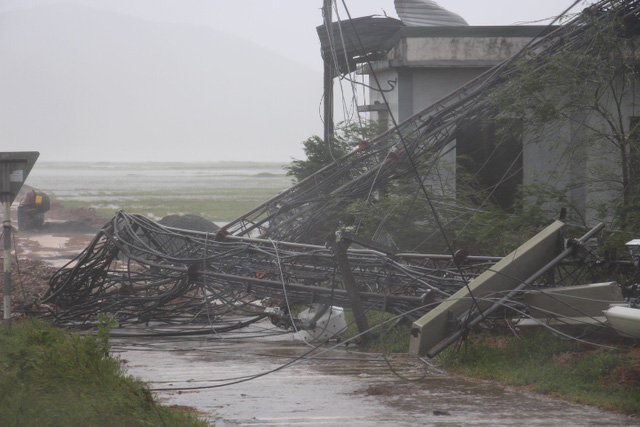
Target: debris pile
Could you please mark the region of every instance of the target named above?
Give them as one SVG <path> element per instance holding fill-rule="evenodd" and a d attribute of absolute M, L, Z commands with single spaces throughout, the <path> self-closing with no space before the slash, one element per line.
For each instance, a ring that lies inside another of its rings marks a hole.
<path fill-rule="evenodd" d="M 57 306 L 56 321 L 62 324 L 90 324 L 99 313 L 114 313 L 121 324 L 154 320 L 174 323 L 204 321 L 229 314 L 250 315 L 262 314 L 267 301 L 277 301 L 287 313 L 290 307 L 317 302 L 331 305 L 349 306 L 348 296 L 344 289 L 334 253 L 326 247 L 238 237 L 219 233 L 201 232 L 169 228 L 138 215 L 119 212 L 95 237 L 86 249 L 68 265 L 53 276 L 43 301 Z M 451 257 L 414 254 L 396 254 L 392 256 L 373 250 L 349 250 L 348 256 L 358 291 L 365 307 L 415 317 L 428 310 L 429 303 L 447 296 L 464 285 L 463 275 L 468 279 L 477 275 L 493 263 L 493 259 L 471 257 L 460 269 L 452 267 Z"/>
<path fill-rule="evenodd" d="M 457 261 L 455 256 L 389 252 L 366 245 L 340 253 L 331 246 L 337 230 L 345 227 L 346 208 L 356 200 L 372 201 L 380 190 L 402 185 L 407 179 L 415 178 L 415 200 L 426 201 L 433 217 L 430 221 L 440 224 L 424 183 L 461 134 L 496 113 L 490 95 L 514 74 L 514 64 L 521 62 L 536 64 L 547 57 L 562 54 L 589 43 L 583 32 L 587 22 L 578 17 L 524 51 L 375 139 L 361 143 L 358 148 L 219 230 L 190 231 L 156 223 L 141 216 L 119 212 L 97 235 L 86 250 L 52 278 L 45 301 L 56 305 L 55 322 L 69 325 L 90 325 L 99 313 L 113 313 L 121 324 L 155 321 L 174 323 L 206 322 L 229 314 L 262 317 L 268 304 L 278 306 L 285 315 L 277 323 L 285 327 L 292 307 L 317 303 L 333 306 L 354 307 L 353 289 L 365 309 L 381 310 L 415 320 L 464 287 L 500 260 L 467 256 Z M 599 276 L 599 257 L 581 246 L 572 252 L 572 259 L 562 261 L 550 271 L 535 279 L 519 278 L 527 287 L 541 289 L 547 286 L 572 286 Z M 602 1 L 593 11 L 597 19 L 610 11 L 625 19 L 630 31 L 636 34 L 640 1 Z M 500 288 L 497 295 L 471 295 L 472 299 L 482 299 L 489 306 L 500 305 L 502 310 L 525 312 L 522 296 Z M 440 316 L 448 333 L 457 328 L 462 332 L 468 325 L 459 325 L 459 319 L 446 313 Z M 459 212 L 455 203 L 440 209 L 450 209 L 454 218 Z M 485 317 L 484 308 L 474 302 L 481 320 Z"/>

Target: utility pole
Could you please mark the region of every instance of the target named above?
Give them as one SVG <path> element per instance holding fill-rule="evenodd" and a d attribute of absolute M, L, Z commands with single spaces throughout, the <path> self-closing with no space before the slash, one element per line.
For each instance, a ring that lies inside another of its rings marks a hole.
<path fill-rule="evenodd" d="M 4 303 L 4 327 L 7 329 L 11 329 L 11 254 L 11 222 L 10 209 L 11 203 L 3 201 L 4 209 L 3 234 L 4 238 L 3 265 L 3 279 L 4 285 L 3 289 Z"/>
<path fill-rule="evenodd" d="M 333 55 L 331 50 L 325 54 L 324 61 L 324 140 L 326 144 L 332 144 L 334 130 L 333 113 L 333 72 L 334 68 Z M 332 13 L 332 8 L 333 0 L 323 0 L 323 22 L 327 32 L 330 47 L 333 47 Z"/>
<path fill-rule="evenodd" d="M 3 277 L 4 285 L 3 289 L 4 303 L 4 327 L 11 330 L 11 233 L 12 229 L 11 224 L 11 212 L 10 207 L 39 155 L 39 152 L 0 152 L 0 200 L 4 207 L 3 233 L 4 239 L 4 254 Z"/>
<path fill-rule="evenodd" d="M 342 278 L 344 287 L 348 296 L 350 305 L 360 334 L 361 344 L 366 345 L 369 341 L 369 326 L 365 311 L 362 304 L 361 299 L 356 286 L 356 282 L 349 262 L 347 250 L 351 241 L 344 238 L 341 232 L 337 232 L 335 240 L 333 244 L 334 255 Z"/>

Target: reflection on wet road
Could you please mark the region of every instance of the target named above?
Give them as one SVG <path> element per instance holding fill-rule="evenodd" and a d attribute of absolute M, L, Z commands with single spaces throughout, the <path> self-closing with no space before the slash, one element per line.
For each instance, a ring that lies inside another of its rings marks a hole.
<path fill-rule="evenodd" d="M 384 358 L 380 355 L 359 353 L 353 346 L 324 347 L 314 351 L 310 346 L 290 340 L 290 335 L 278 334 L 267 321 L 238 333 L 221 336 L 157 338 L 135 337 L 112 339 L 114 354 L 125 360 L 130 374 L 147 381 L 163 403 L 197 408 L 213 424 L 220 426 L 250 425 L 255 426 L 423 425 L 428 426 L 483 425 L 490 426 L 615 426 L 638 425 L 638 420 L 586 407 L 512 391 L 491 383 L 453 377 L 420 361 L 401 355 Z M 311 351 L 303 360 L 298 357 Z M 283 369 L 277 369 L 288 363 L 292 363 Z M 401 375 L 414 381 L 402 380 Z"/>

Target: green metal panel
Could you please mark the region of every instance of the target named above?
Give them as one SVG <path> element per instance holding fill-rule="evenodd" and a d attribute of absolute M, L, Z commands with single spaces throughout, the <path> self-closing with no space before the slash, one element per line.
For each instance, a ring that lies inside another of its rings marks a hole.
<path fill-rule="evenodd" d="M 500 261 L 491 269 L 486 271 L 470 283 L 413 324 L 411 333 L 410 348 L 409 352 L 414 355 L 424 356 L 435 346 L 454 332 L 448 327 L 450 319 L 457 320 L 465 316 L 468 311 L 474 304 L 472 295 L 476 298 L 476 302 L 481 310 L 489 309 L 493 302 L 479 299 L 495 297 L 499 293 L 512 290 L 556 257 L 562 250 L 562 231 L 565 223 L 556 221 Z"/>

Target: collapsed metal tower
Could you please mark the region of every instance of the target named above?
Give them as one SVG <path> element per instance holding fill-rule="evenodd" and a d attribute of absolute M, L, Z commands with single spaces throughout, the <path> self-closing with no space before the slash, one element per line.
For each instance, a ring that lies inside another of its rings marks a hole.
<path fill-rule="evenodd" d="M 58 271 L 53 277 L 43 301 L 55 303 L 58 310 L 55 314 L 58 323 L 82 325 L 93 322 L 97 313 L 113 313 L 121 324 L 157 321 L 176 323 L 207 322 L 216 317 L 232 314 L 241 315 L 262 315 L 266 306 L 281 306 L 286 309 L 303 304 L 319 303 L 349 307 L 349 297 L 343 286 L 337 258 L 332 250 L 323 246 L 238 237 L 167 228 L 142 216 L 119 212 L 95 237 L 91 243 L 69 266 Z M 399 314 L 410 312 L 409 317 L 414 319 L 428 310 L 429 303 L 449 295 L 463 284 L 462 276 L 475 277 L 495 262 L 496 258 L 468 257 L 462 267 L 453 271 L 451 257 L 408 253 L 391 255 L 374 250 L 348 250 L 347 259 L 364 307 Z"/>
<path fill-rule="evenodd" d="M 358 198 L 365 199 L 374 192 L 414 173 L 416 165 L 428 174 L 458 135 L 474 122 L 496 114 L 489 95 L 512 75 L 514 61 L 544 61 L 545 57 L 557 55 L 588 42 L 583 36 L 586 21 L 579 16 L 508 61 L 482 75 L 445 98 L 371 141 L 363 141 L 357 149 L 225 226 L 223 230 L 214 234 L 171 229 L 140 216 L 119 212 L 98 234 L 86 250 L 53 277 L 44 300 L 55 304 L 54 319 L 61 324 L 84 325 L 95 321 L 97 313 L 113 313 L 121 324 L 154 321 L 173 323 L 207 322 L 225 315 L 236 314 L 263 317 L 266 306 L 278 306 L 288 310 L 296 305 L 316 303 L 351 307 L 354 301 L 349 292 L 355 290 L 364 308 L 381 310 L 415 319 L 427 312 L 439 301 L 453 294 L 496 262 L 496 258 L 462 257 L 391 252 L 380 249 L 351 249 L 340 253 L 325 243 L 334 241 L 344 208 Z M 640 10 L 640 0 L 628 1 L 608 0 L 591 7 L 592 13 L 614 13 L 636 26 Z M 345 265 L 354 278 L 346 280 Z M 235 323 L 228 328 L 242 327 L 243 323 Z M 554 277 L 554 282 L 562 282 L 564 277 Z"/>

